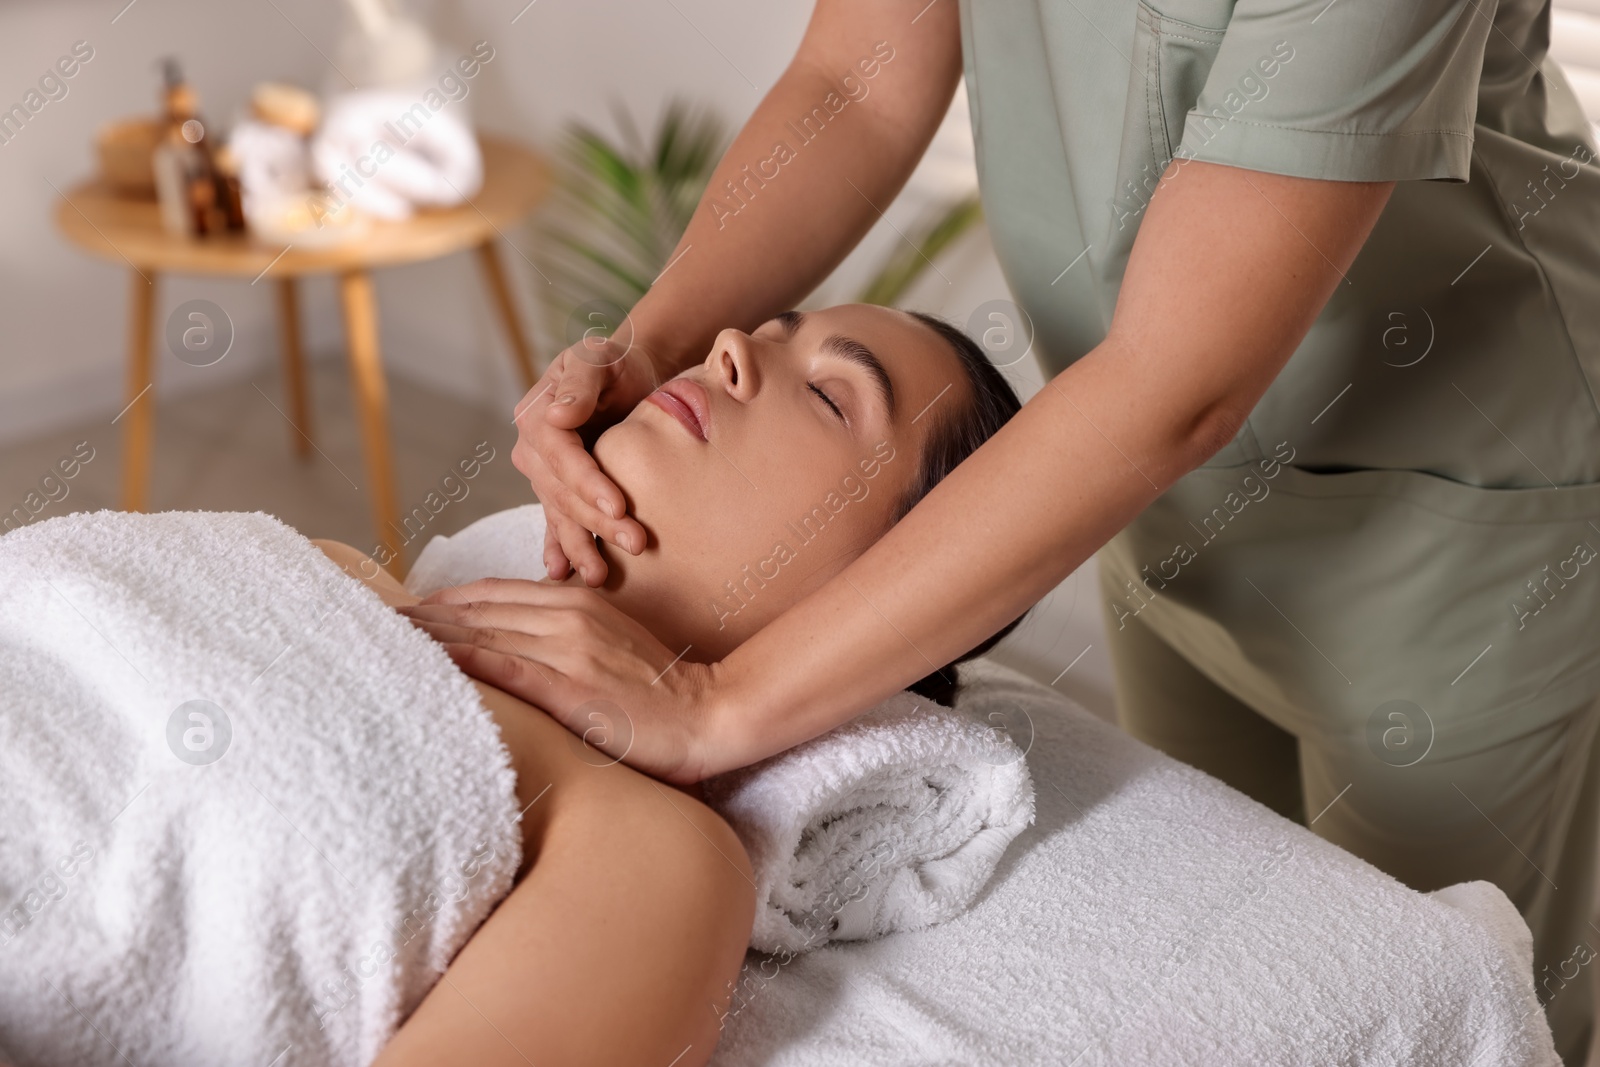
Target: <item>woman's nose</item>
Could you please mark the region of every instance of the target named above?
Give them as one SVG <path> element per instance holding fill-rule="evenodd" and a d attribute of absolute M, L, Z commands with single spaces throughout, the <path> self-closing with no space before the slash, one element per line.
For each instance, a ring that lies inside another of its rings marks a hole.
<path fill-rule="evenodd" d="M 728 395 L 741 402 L 749 402 L 759 390 L 759 377 L 754 356 L 754 340 L 748 334 L 736 329 L 728 328 L 719 333 L 711 353 L 712 367 Z"/>

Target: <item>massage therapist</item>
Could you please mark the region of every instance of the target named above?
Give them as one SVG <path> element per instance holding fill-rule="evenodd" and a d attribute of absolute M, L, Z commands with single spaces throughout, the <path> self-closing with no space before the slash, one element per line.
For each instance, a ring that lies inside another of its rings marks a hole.
<path fill-rule="evenodd" d="M 820 0 L 798 53 L 732 144 L 666 272 L 631 311 L 631 344 L 568 349 L 521 405 L 516 461 L 547 508 L 549 573 L 602 583 L 607 567 L 592 538 L 637 553 L 648 535 L 583 449 L 576 429 L 608 423 L 727 338 L 803 301 L 880 217 L 926 150 L 964 71 L 988 229 L 1048 382 L 1020 413 L 855 563 L 719 663 L 696 663 L 602 609 L 552 609 L 545 585 L 468 586 L 466 597 L 522 602 L 525 635 L 484 630 L 481 646 L 452 648 L 465 668 L 569 720 L 590 699 L 615 701 L 633 723 L 629 764 L 682 783 L 765 757 L 833 727 L 986 639 L 1097 553 L 1121 720 L 1128 732 L 1217 776 L 1422 891 L 1473 878 L 1494 881 L 1520 909 L 1535 935 L 1535 979 L 1566 1063 L 1581 1064 L 1589 1036 L 1600 929 L 1590 923 L 1600 799 L 1600 175 L 1592 133 L 1563 75 L 1547 57 L 1549 0 L 873 0 Z M 553 629 L 588 635 L 585 656 L 527 661 Z"/>

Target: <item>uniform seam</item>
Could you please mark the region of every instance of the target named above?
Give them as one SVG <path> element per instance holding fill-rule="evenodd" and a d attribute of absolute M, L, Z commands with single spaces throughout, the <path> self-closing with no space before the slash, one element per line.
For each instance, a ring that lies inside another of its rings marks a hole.
<path fill-rule="evenodd" d="M 1228 117 L 1221 117 L 1207 112 L 1199 111 L 1198 106 L 1189 114 L 1208 120 L 1218 119 L 1232 125 L 1251 126 L 1266 129 L 1333 135 L 1359 137 L 1404 137 L 1436 135 L 1440 134 L 1473 140 L 1473 134 L 1459 131 L 1443 129 L 1432 129 L 1409 131 L 1353 131 L 1309 128 L 1271 123 L 1255 122 Z"/>
<path fill-rule="evenodd" d="M 1581 521 L 1581 516 L 1515 518 L 1509 519 L 1468 517 L 1434 506 L 1431 502 L 1405 492 L 1330 492 L 1326 493 L 1298 492 L 1286 485 L 1278 485 L 1275 490 L 1288 496 L 1304 500 L 1355 501 L 1391 501 L 1409 505 L 1435 516 L 1473 527 L 1528 527 L 1539 529 Z M 1515 492 L 1559 493 L 1575 490 L 1588 490 L 1600 487 L 1600 481 L 1558 486 L 1497 487 L 1473 485 L 1459 482 L 1415 468 L 1363 468 L 1349 473 L 1364 473 L 1368 471 L 1397 471 L 1442 479 L 1459 488 L 1486 493 Z M 1218 472 L 1251 465 L 1245 464 L 1229 467 L 1199 468 L 1209 472 Z M 1315 476 L 1319 473 L 1295 466 L 1295 469 Z"/>
<path fill-rule="evenodd" d="M 1596 397 L 1595 386 L 1578 356 L 1577 346 L 1568 322 L 1564 306 L 1549 278 L 1543 260 L 1525 243 L 1520 231 L 1511 227 L 1512 219 L 1506 206 L 1507 201 L 1489 165 L 1480 159 L 1482 173 L 1493 195 L 1494 201 L 1508 232 L 1521 250 L 1535 266 L 1542 287 L 1555 309 L 1567 347 L 1567 360 L 1586 387 L 1591 399 L 1591 414 L 1600 427 L 1600 397 Z"/>
<path fill-rule="evenodd" d="M 1593 717 L 1596 709 L 1593 701 L 1587 701 L 1565 718 L 1559 742 L 1561 753 L 1556 774 L 1540 824 L 1547 827 L 1556 813 L 1556 802 L 1565 796 L 1573 802 L 1565 805 L 1565 824 L 1561 835 L 1552 834 L 1544 841 L 1543 858 L 1548 866 L 1559 867 L 1563 851 L 1584 792 L 1584 773 L 1594 753 L 1595 742 Z M 1574 728 L 1589 732 L 1589 736 L 1582 745 L 1572 745 Z M 1571 796 L 1565 795 L 1563 785 L 1571 789 Z"/>
<path fill-rule="evenodd" d="M 1218 34 L 1215 38 L 1209 39 L 1205 39 L 1190 37 L 1181 34 L 1165 33 L 1163 35 L 1172 39 L 1182 40 L 1194 43 L 1206 45 L 1214 43 L 1222 38 L 1223 34 Z"/>
<path fill-rule="evenodd" d="M 1171 153 L 1166 125 L 1165 110 L 1160 83 L 1161 77 L 1160 46 L 1164 33 L 1159 16 L 1151 18 L 1151 47 L 1147 56 L 1146 65 L 1149 72 L 1146 76 L 1147 124 L 1150 130 L 1150 144 L 1152 158 L 1159 162 L 1170 159 Z M 1159 141 L 1157 134 L 1159 127 Z"/>
<path fill-rule="evenodd" d="M 1218 39 L 1225 37 L 1228 31 L 1189 23 L 1157 10 L 1146 0 L 1140 0 L 1139 7 L 1144 11 L 1148 13 L 1151 20 L 1179 26 L 1186 30 L 1201 34 L 1206 34 Z M 1198 39 L 1185 37 L 1185 40 L 1195 41 Z M 1208 43 L 1203 40 L 1196 43 Z"/>

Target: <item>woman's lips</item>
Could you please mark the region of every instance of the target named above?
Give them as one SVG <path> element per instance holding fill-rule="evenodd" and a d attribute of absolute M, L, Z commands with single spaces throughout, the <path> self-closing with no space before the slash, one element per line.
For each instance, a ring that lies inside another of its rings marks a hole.
<path fill-rule="evenodd" d="M 693 435 L 703 441 L 709 441 L 710 412 L 709 397 L 705 389 L 696 383 L 686 379 L 673 379 L 648 396 L 648 400 L 674 417 Z"/>

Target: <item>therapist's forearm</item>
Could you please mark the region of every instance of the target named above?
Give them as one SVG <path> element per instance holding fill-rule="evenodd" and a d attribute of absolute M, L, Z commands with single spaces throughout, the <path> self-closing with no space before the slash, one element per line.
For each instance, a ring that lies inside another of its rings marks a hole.
<path fill-rule="evenodd" d="M 659 371 L 668 377 L 705 358 L 718 331 L 729 326 L 750 331 L 779 312 L 795 306 L 823 280 L 867 232 L 905 184 L 945 115 L 961 71 L 959 28 L 955 3 L 820 0 L 796 57 L 755 110 L 721 160 L 669 266 L 630 313 L 636 343 L 648 350 Z M 796 130 L 818 108 L 826 123 L 811 118 L 806 142 Z M 772 161 L 779 142 L 793 153 L 787 162 Z M 860 65 L 876 72 L 867 78 Z"/>
<path fill-rule="evenodd" d="M 734 767 L 786 749 L 827 730 L 956 658 L 1041 599 L 1177 478 L 1198 463 L 1194 446 L 1153 440 L 1151 421 L 1133 409 L 1139 400 L 1116 375 L 1116 351 L 1102 345 L 1061 374 L 879 541 L 840 575 L 746 642 L 716 667 L 725 690 L 717 749 Z M 1138 471 L 1107 442 L 1107 436 L 1138 456 Z"/>
<path fill-rule="evenodd" d="M 1288 179 L 1194 162 L 1154 196 L 1131 256 L 1108 339 L 1059 375 L 879 541 L 839 575 L 746 642 L 715 667 L 709 774 L 758 759 L 817 735 L 962 654 L 1036 602 L 1173 483 L 1227 442 L 1304 335 L 1361 246 L 1387 199 L 1390 186 Z"/>

